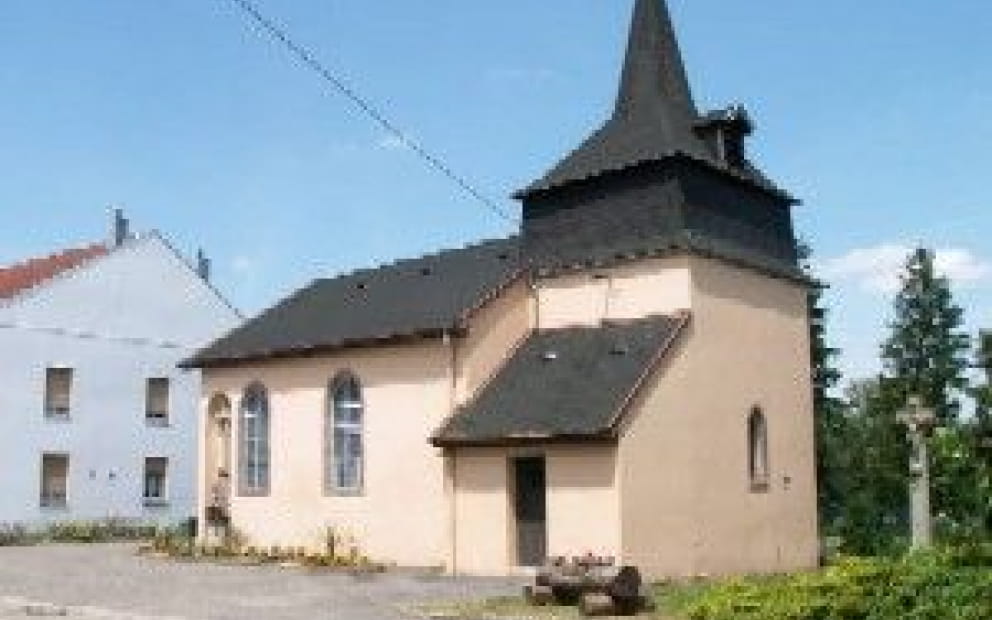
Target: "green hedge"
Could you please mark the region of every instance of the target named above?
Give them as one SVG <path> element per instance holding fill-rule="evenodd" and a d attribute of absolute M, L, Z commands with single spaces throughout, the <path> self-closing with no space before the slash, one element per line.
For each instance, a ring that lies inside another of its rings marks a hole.
<path fill-rule="evenodd" d="M 973 546 L 966 548 L 911 555 L 901 559 L 844 559 L 820 572 L 782 577 L 756 578 L 726 582 L 705 587 L 682 604 L 681 612 L 690 620 L 992 620 L 992 548 Z"/>

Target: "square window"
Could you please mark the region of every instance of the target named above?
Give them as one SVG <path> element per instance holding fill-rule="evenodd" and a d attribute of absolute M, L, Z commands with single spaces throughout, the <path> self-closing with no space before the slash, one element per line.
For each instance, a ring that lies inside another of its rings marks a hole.
<path fill-rule="evenodd" d="M 65 509 L 67 505 L 68 477 L 69 469 L 69 457 L 65 454 L 42 454 L 40 506 L 46 509 Z"/>
<path fill-rule="evenodd" d="M 170 382 L 168 378 L 151 378 L 147 380 L 146 393 L 146 424 L 153 426 L 168 426 L 169 422 L 169 402 Z"/>
<path fill-rule="evenodd" d="M 46 418 L 52 420 L 68 420 L 71 416 L 71 394 L 73 379 L 73 368 L 53 368 L 46 369 L 45 400 L 44 405 Z"/>
<path fill-rule="evenodd" d="M 168 459 L 163 457 L 147 457 L 145 460 L 144 473 L 144 487 L 143 498 L 146 506 L 164 506 L 167 502 L 167 489 Z"/>

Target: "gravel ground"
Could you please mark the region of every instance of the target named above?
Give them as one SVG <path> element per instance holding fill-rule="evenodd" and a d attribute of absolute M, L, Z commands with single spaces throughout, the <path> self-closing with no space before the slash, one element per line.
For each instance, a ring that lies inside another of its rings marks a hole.
<path fill-rule="evenodd" d="M 519 592 L 520 581 L 501 579 L 455 579 L 399 573 L 358 577 L 334 574 L 311 574 L 302 570 L 271 567 L 244 567 L 175 563 L 165 560 L 138 557 L 132 545 L 73 545 L 24 548 L 0 548 L 0 620 L 21 620 L 32 617 L 60 617 L 72 619 L 127 620 L 292 620 L 331 619 L 354 620 L 410 620 L 417 616 L 408 610 L 415 604 L 442 601 L 476 599 Z"/>

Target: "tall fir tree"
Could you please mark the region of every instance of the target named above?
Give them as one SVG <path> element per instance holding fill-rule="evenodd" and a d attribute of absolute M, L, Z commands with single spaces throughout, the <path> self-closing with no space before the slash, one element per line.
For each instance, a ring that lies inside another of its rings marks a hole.
<path fill-rule="evenodd" d="M 900 290 L 894 303 L 895 317 L 890 325 L 891 333 L 882 348 L 882 359 L 887 376 L 903 399 L 915 394 L 922 398 L 926 404 L 934 409 L 940 424 L 944 425 L 956 423 L 961 407 L 960 396 L 968 385 L 966 374 L 969 363 L 970 337 L 962 331 L 963 310 L 954 303 L 949 279 L 936 273 L 934 263 L 935 257 L 932 251 L 921 248 L 913 252 L 906 264 Z"/>
<path fill-rule="evenodd" d="M 808 312 L 810 353 L 816 435 L 818 495 L 821 523 L 828 524 L 835 522 L 842 514 L 844 488 L 843 445 L 843 408 L 839 400 L 831 394 L 843 377 L 835 364 L 840 351 L 828 345 L 826 324 L 828 312 L 823 301 L 824 287 L 815 283 L 808 291 Z M 812 280 L 815 276 L 811 263 L 811 247 L 801 242 L 799 249 L 801 265 L 804 271 Z"/>

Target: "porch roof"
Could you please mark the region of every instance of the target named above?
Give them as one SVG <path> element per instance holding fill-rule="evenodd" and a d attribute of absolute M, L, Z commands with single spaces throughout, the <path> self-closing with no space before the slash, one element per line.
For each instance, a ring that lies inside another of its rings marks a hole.
<path fill-rule="evenodd" d="M 536 332 L 519 347 L 512 357 L 472 401 L 458 411 L 432 438 L 432 443 L 439 447 L 484 446 L 572 442 L 616 441 L 622 417 L 641 387 L 670 349 L 689 319 L 686 314 L 679 316 L 658 316 L 627 322 L 608 323 L 594 327 L 577 327 Z"/>

